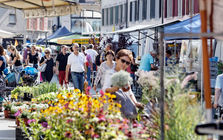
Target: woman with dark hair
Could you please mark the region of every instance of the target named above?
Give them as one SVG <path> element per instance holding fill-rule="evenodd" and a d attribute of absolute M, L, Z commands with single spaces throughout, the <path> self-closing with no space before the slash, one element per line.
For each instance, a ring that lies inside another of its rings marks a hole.
<path fill-rule="evenodd" d="M 121 106 L 121 111 L 122 113 L 125 117 L 133 119 L 136 118 L 137 114 L 136 107 L 142 108 L 143 106 L 142 104 L 138 103 L 131 89 L 130 85 L 127 87 L 120 88 L 115 86 L 112 86 L 111 79 L 111 78 L 113 74 L 122 70 L 126 70 L 128 66 L 130 66 L 131 63 L 133 58 L 131 50 L 123 49 L 119 51 L 116 56 L 116 64 L 114 68 L 110 70 L 106 71 L 105 77 L 105 81 L 102 89 L 106 92 L 109 93 L 115 94 L 116 96 L 116 101 L 120 103 L 122 107 Z"/>
<path fill-rule="evenodd" d="M 26 64 L 29 65 L 30 63 L 33 64 L 34 69 L 35 68 L 38 68 L 38 63 L 40 59 L 37 52 L 36 53 L 36 48 L 37 47 L 33 46 L 31 48 L 31 54 L 30 52 L 27 56 L 27 60 Z"/>
<path fill-rule="evenodd" d="M 50 82 L 52 79 L 54 73 L 53 72 L 54 63 L 53 59 L 50 54 L 50 50 L 49 49 L 45 49 L 44 52 L 45 52 L 45 56 L 41 58 L 40 62 L 40 66 L 41 66 L 45 63 L 46 63 L 46 67 L 44 72 L 41 72 L 41 76 L 42 76 L 44 82 Z"/>
<path fill-rule="evenodd" d="M 4 53 L 4 49 L 0 44 L 0 75 L 4 74 L 2 73 L 3 71 L 6 67 L 6 61 L 4 57 L 3 58 Z"/>
<path fill-rule="evenodd" d="M 12 47 L 11 45 L 10 50 L 11 53 L 9 62 L 11 62 L 10 66 L 11 65 L 12 65 L 14 70 L 15 70 L 16 74 L 16 83 L 18 84 L 20 80 L 20 75 L 23 69 L 22 62 L 22 58 L 17 50 L 13 45 Z"/>
<path fill-rule="evenodd" d="M 94 82 L 94 86 L 93 87 L 96 92 L 97 85 L 98 86 L 100 80 L 100 82 L 102 87 L 103 87 L 103 83 L 104 83 L 105 76 L 104 76 L 106 71 L 112 69 L 114 69 L 115 65 L 115 61 L 113 61 L 115 57 L 115 55 L 113 51 L 112 50 L 108 50 L 110 51 L 107 51 L 105 55 L 106 61 L 102 63 L 101 64 L 99 68 L 98 67 L 98 71 Z"/>

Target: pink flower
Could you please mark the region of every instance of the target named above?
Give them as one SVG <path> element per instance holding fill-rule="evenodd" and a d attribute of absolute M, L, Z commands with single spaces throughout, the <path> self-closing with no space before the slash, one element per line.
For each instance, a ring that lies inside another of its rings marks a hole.
<path fill-rule="evenodd" d="M 99 135 L 97 134 L 95 134 L 91 137 L 95 138 L 99 138 Z"/>
<path fill-rule="evenodd" d="M 91 88 L 89 85 L 86 89 L 86 95 L 90 95 L 90 92 L 89 92 Z"/>
<path fill-rule="evenodd" d="M 104 94 L 103 90 L 100 90 L 99 92 L 101 96 L 104 96 Z"/>
<path fill-rule="evenodd" d="M 63 106 L 67 109 L 69 108 L 69 103 L 67 103 Z"/>
<path fill-rule="evenodd" d="M 33 122 L 36 122 L 36 120 L 34 119 L 30 120 L 28 120 L 27 123 L 29 124 Z"/>
<path fill-rule="evenodd" d="M 74 121 L 71 119 L 69 119 L 65 122 L 68 123 L 72 123 Z"/>
<path fill-rule="evenodd" d="M 16 117 L 17 117 L 21 114 L 20 110 L 19 110 L 13 115 Z"/>
<path fill-rule="evenodd" d="M 133 123 L 133 128 L 141 127 L 141 124 L 137 123 Z"/>
<path fill-rule="evenodd" d="M 99 122 L 107 121 L 106 120 L 105 115 L 99 115 L 98 119 L 99 117 Z"/>
<path fill-rule="evenodd" d="M 72 138 L 72 133 L 68 131 L 65 133 L 65 137 L 68 138 Z"/>

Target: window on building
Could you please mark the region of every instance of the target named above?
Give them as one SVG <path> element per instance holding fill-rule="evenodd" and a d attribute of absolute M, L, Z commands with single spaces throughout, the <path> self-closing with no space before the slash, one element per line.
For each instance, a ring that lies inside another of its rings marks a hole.
<path fill-rule="evenodd" d="M 111 7 L 110 10 L 110 25 L 113 25 L 113 7 Z"/>
<path fill-rule="evenodd" d="M 126 6 L 128 4 L 124 4 L 123 7 L 123 17 L 122 22 L 125 23 L 126 21 L 127 16 L 128 17 L 126 13 L 126 9 L 127 11 Z"/>
<path fill-rule="evenodd" d="M 173 6 L 172 13 L 173 11 L 172 15 L 174 16 L 178 16 L 178 0 L 173 0 Z"/>
<path fill-rule="evenodd" d="M 143 7 L 142 12 L 142 20 L 145 20 L 147 16 L 147 0 L 143 0 L 142 3 L 142 9 Z"/>
<path fill-rule="evenodd" d="M 123 23 L 123 5 L 120 5 L 120 23 Z"/>
<path fill-rule="evenodd" d="M 159 0 L 159 16 L 158 14 L 159 18 L 161 18 L 163 10 L 162 9 L 162 0 Z M 165 8 L 164 7 L 164 9 L 165 9 Z"/>
<path fill-rule="evenodd" d="M 106 18 L 105 16 L 106 20 L 106 25 L 109 25 L 109 10 L 110 9 L 106 8 Z"/>
<path fill-rule="evenodd" d="M 167 0 L 164 0 L 164 17 L 167 18 Z"/>
<path fill-rule="evenodd" d="M 16 15 L 14 14 L 9 14 L 9 24 L 16 24 Z"/>
<path fill-rule="evenodd" d="M 105 18 L 104 9 L 102 9 L 102 26 L 104 26 L 104 22 Z"/>
<path fill-rule="evenodd" d="M 135 21 L 138 21 L 139 19 L 139 0 L 137 1 L 135 1 Z"/>
<path fill-rule="evenodd" d="M 199 0 L 194 0 L 194 14 L 199 13 Z"/>
<path fill-rule="evenodd" d="M 155 18 L 155 0 L 151 0 L 150 3 L 151 1 L 150 6 L 150 17 L 151 19 Z"/>
<path fill-rule="evenodd" d="M 133 2 L 130 2 L 130 22 L 132 22 L 132 18 L 133 12 L 132 13 L 133 9 Z"/>
<path fill-rule="evenodd" d="M 189 15 L 190 7 L 190 2 L 189 1 L 191 0 L 186 0 L 186 6 L 185 4 L 186 8 L 186 15 Z"/>
<path fill-rule="evenodd" d="M 182 0 L 182 16 L 186 15 L 185 14 L 185 0 Z"/>
<path fill-rule="evenodd" d="M 115 9 L 115 24 L 118 24 L 119 18 L 119 6 L 116 6 Z"/>

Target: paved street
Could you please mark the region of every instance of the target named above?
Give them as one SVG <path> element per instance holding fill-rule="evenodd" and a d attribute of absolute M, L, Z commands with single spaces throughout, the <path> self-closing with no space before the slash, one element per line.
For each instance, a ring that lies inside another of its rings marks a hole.
<path fill-rule="evenodd" d="M 2 112 L 0 112 L 0 140 L 15 140 L 15 129 L 16 125 L 15 123 L 15 119 L 5 119 L 4 117 L 4 113 Z"/>

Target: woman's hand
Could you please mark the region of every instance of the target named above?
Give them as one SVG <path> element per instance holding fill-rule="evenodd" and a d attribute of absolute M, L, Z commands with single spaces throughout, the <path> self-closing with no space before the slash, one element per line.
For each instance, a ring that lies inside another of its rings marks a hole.
<path fill-rule="evenodd" d="M 136 103 L 136 107 L 140 108 L 141 109 L 142 109 L 146 106 L 140 103 Z"/>
<path fill-rule="evenodd" d="M 105 91 L 108 93 L 113 93 L 119 90 L 119 87 L 113 86 L 115 87 L 107 88 Z"/>

